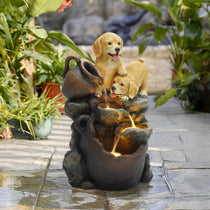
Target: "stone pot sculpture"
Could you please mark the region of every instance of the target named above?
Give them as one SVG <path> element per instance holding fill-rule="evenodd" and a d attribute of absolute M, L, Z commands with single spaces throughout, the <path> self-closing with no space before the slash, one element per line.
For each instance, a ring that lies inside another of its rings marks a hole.
<path fill-rule="evenodd" d="M 85 61 L 83 62 L 79 59 L 73 56 L 68 56 L 65 62 L 65 69 L 62 75 L 64 78 L 64 80 L 62 88 L 63 95 L 72 100 L 73 99 L 80 99 L 85 97 L 94 93 L 97 86 L 103 84 L 103 80 L 100 72 L 95 66 L 90 63 Z M 69 63 L 72 59 L 76 61 L 76 66 L 72 67 L 74 68 L 69 69 Z"/>

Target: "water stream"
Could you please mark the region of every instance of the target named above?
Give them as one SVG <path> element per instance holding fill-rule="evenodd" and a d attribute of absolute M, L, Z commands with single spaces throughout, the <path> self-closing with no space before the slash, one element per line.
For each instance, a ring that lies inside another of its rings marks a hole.
<path fill-rule="evenodd" d="M 121 154 L 116 152 L 116 148 L 118 143 L 120 139 L 120 135 L 118 136 L 116 135 L 114 140 L 113 147 L 112 151 L 111 152 L 114 156 L 119 157 L 117 156 L 121 156 Z M 129 113 L 129 117 L 131 121 L 131 125 L 133 125 L 130 127 L 135 128 L 136 128 L 136 126 L 130 114 Z M 123 131 L 127 129 L 126 127 Z"/>
<path fill-rule="evenodd" d="M 116 135 L 114 140 L 113 147 L 113 148 L 111 152 L 113 155 L 117 157 L 123 155 L 120 153 L 116 152 L 116 148 L 118 143 L 120 139 L 120 135 L 118 136 Z M 103 88 L 104 92 L 104 99 L 105 101 L 106 109 L 110 109 L 110 104 L 109 104 L 107 92 L 105 88 Z M 131 126 L 132 128 L 136 128 L 136 126 L 130 114 L 128 115 L 129 117 L 131 122 Z M 127 129 L 126 127 L 123 131 L 126 129 Z"/>
<path fill-rule="evenodd" d="M 104 92 L 104 97 L 106 108 L 109 109 L 110 108 L 110 104 L 109 104 L 107 92 L 105 88 L 103 88 Z"/>

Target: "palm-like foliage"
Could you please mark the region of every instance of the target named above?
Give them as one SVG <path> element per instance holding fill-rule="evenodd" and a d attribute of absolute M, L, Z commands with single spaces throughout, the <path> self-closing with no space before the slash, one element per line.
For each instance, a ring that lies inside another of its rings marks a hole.
<path fill-rule="evenodd" d="M 159 98 L 156 103 L 156 106 L 162 105 L 175 95 L 177 95 L 181 101 L 182 106 L 189 111 L 197 110 L 210 112 L 210 101 L 209 97 L 210 93 L 210 24 L 209 20 L 210 10 L 210 4 L 209 0 L 193 0 L 189 1 L 185 0 L 163 0 L 161 4 L 157 5 L 149 1 L 124 0 L 124 2 L 148 11 L 154 14 L 154 21 L 143 25 L 139 28 L 133 38 L 134 42 L 142 33 L 144 35 L 139 45 L 139 53 L 142 53 L 151 41 L 154 40 L 159 43 L 160 43 L 164 37 L 168 42 L 170 53 L 170 60 L 173 66 L 174 76 L 173 82 L 175 83 L 176 87 L 168 90 L 165 95 Z M 171 25 L 167 24 L 164 17 L 166 12 L 169 15 L 171 20 Z M 164 11 L 161 13 L 158 11 Z M 154 30 L 148 30 L 152 28 Z"/>

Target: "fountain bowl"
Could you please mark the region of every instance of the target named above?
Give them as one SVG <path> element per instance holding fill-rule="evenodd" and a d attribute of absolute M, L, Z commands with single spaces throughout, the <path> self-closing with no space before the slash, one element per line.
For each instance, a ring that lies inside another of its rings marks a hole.
<path fill-rule="evenodd" d="M 108 190 L 123 190 L 131 188 L 137 185 L 140 181 L 144 168 L 145 161 L 146 157 L 146 153 L 148 146 L 147 144 L 141 145 L 137 145 L 134 141 L 129 144 L 125 144 L 127 148 L 118 148 L 121 150 L 123 149 L 125 153 L 124 155 L 117 157 L 110 153 L 110 151 L 105 150 L 103 144 L 95 137 L 94 118 L 87 115 L 80 115 L 75 122 L 75 126 L 76 130 L 80 133 L 80 146 L 85 162 L 87 169 L 88 174 L 99 189 Z"/>

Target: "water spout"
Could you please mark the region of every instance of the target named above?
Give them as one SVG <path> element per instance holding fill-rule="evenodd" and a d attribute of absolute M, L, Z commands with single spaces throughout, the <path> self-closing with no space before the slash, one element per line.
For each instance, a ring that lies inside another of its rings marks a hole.
<path fill-rule="evenodd" d="M 131 121 L 132 127 L 132 128 L 136 128 L 136 126 L 130 114 L 129 113 L 129 117 Z"/>

